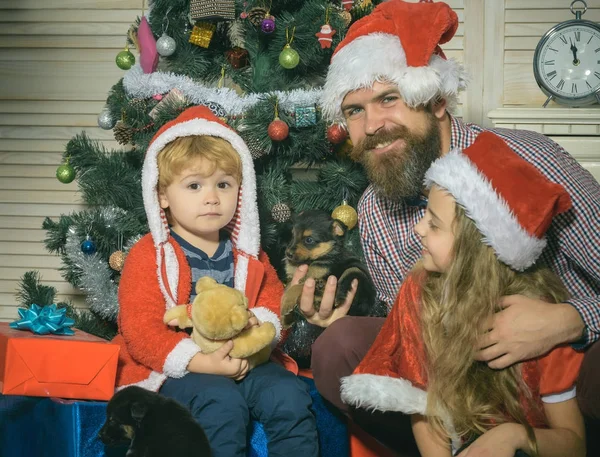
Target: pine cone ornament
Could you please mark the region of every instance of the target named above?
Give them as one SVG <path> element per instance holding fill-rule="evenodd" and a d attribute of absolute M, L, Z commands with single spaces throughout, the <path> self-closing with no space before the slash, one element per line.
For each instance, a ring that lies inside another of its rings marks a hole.
<path fill-rule="evenodd" d="M 132 143 L 133 135 L 133 131 L 131 127 L 122 121 L 118 121 L 113 130 L 114 135 L 115 139 L 119 144 L 124 145 L 128 145 Z"/>
<path fill-rule="evenodd" d="M 261 145 L 259 140 L 253 137 L 248 137 L 244 139 L 253 159 L 258 159 L 268 153 Z"/>
<path fill-rule="evenodd" d="M 248 19 L 253 25 L 257 27 L 261 26 L 262 21 L 265 19 L 268 13 L 268 10 L 264 8 L 260 7 L 254 7 L 256 8 L 252 8 L 248 14 Z"/>
<path fill-rule="evenodd" d="M 287 204 L 283 203 L 279 203 L 274 205 L 272 209 L 271 214 L 274 221 L 281 223 L 286 222 L 291 216 L 291 209 Z"/>

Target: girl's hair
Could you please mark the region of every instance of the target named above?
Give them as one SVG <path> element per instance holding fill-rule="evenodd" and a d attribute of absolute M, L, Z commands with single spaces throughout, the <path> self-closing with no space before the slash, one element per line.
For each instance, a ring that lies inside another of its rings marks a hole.
<path fill-rule="evenodd" d="M 451 265 L 445 273 L 429 273 L 424 281 L 422 297 L 422 318 L 424 343 L 428 359 L 428 376 L 427 415 L 433 427 L 444 436 L 450 437 L 447 420 L 450 419 L 454 433 L 460 437 L 469 438 L 483 433 L 493 426 L 508 421 L 521 423 L 527 428 L 532 450 L 536 450 L 535 438 L 527 420 L 525 411 L 540 412 L 523 380 L 520 363 L 502 370 L 490 369 L 486 363 L 474 360 L 476 341 L 485 333 L 482 328 L 490 317 L 500 310 L 499 300 L 503 295 L 519 294 L 556 302 L 564 301 L 569 294 L 558 277 L 546 268 L 535 266 L 525 272 L 518 272 L 499 261 L 493 249 L 482 242 L 482 236 L 473 221 L 466 216 L 464 209 L 457 204 L 453 229 L 455 236 Z"/>
<path fill-rule="evenodd" d="M 203 162 L 203 172 L 209 177 L 217 168 L 232 176 L 240 183 L 242 179 L 242 166 L 239 154 L 227 140 L 207 135 L 201 136 L 192 136 L 180 137 L 169 143 L 160 151 L 157 158 L 159 173 L 158 189 L 162 190 L 171 184 L 176 176 L 200 158 Z"/>

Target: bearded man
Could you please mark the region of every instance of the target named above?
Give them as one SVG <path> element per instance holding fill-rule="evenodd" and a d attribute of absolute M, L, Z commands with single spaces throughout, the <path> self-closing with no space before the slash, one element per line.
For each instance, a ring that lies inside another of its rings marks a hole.
<path fill-rule="evenodd" d="M 572 297 L 567 303 L 552 304 L 522 296 L 503 297 L 501 304 L 503 310 L 495 315 L 477 348 L 476 359 L 498 369 L 538 356 L 561 344 L 570 344 L 586 352 L 577 390 L 579 405 L 588 419 L 600 419 L 600 344 L 593 344 L 600 339 L 600 185 L 564 149 L 541 134 L 519 130 L 489 129 L 466 123 L 450 114 L 467 82 L 465 71 L 457 61 L 446 59 L 439 46 L 452 38 L 458 26 L 457 15 L 443 2 L 408 3 L 401 0 L 390 0 L 379 4 L 371 14 L 353 24 L 333 55 L 326 82 L 322 102 L 323 114 L 332 122 L 345 124 L 354 145 L 353 159 L 363 164 L 371 183 L 358 203 L 359 227 L 364 254 L 380 298 L 391 308 L 404 278 L 421 256 L 422 242 L 413 229 L 424 213 L 427 199 L 423 192 L 423 177 L 432 161 L 454 148 L 465 149 L 481 132 L 490 130 L 500 137 L 519 155 L 568 191 L 573 203 L 573 209 L 555 219 L 547 234 L 547 246 L 540 259 L 562 279 Z M 333 309 L 336 282 L 333 276 L 328 281 L 319 311 L 313 307 L 314 281 L 307 278 L 299 306 L 309 322 L 327 328 L 312 347 L 312 369 L 317 388 L 328 401 L 402 455 L 417 455 L 411 443 L 410 420 L 381 401 L 375 389 L 359 400 L 340 396 L 340 379 L 351 374 L 369 349 L 384 322 L 382 318 L 346 316 L 355 288 L 343 305 Z M 306 274 L 306 268 L 300 268 L 291 282 L 295 284 Z"/>

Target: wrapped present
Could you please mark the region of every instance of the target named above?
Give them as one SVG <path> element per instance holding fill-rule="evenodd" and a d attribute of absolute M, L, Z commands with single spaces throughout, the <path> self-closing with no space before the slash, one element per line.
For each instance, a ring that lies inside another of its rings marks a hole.
<path fill-rule="evenodd" d="M 114 392 L 119 346 L 76 329 L 72 336 L 35 334 L 27 330 L 19 330 L 10 328 L 8 323 L 0 323 L 0 392 L 7 395 L 20 395 L 99 400 L 109 400 Z"/>
<path fill-rule="evenodd" d="M 234 0 L 190 0 L 190 15 L 193 20 L 235 20 L 235 4 Z"/>
<path fill-rule="evenodd" d="M 295 106 L 295 115 L 296 127 L 308 127 L 316 125 L 317 122 L 316 107 L 315 105 L 309 105 L 305 106 Z"/>
<path fill-rule="evenodd" d="M 127 446 L 104 446 L 98 437 L 98 433 L 106 419 L 106 402 L 68 400 L 53 398 L 38 398 L 19 396 L 0 396 L 0 457 L 125 457 Z M 347 426 L 343 420 L 330 411 L 317 391 L 313 380 L 308 377 L 300 376 L 302 380 L 308 384 L 309 392 L 313 400 L 313 409 L 316 418 L 319 435 L 320 455 L 324 457 L 345 457 L 350 456 Z M 268 438 L 262 424 L 254 420 L 250 422 L 247 457 L 268 457 Z"/>
<path fill-rule="evenodd" d="M 125 457 L 127 445 L 112 447 L 106 446 L 98 439 L 98 433 L 106 419 L 106 402 L 65 400 L 56 398 L 39 398 L 20 396 L 0 396 L 0 456 L 6 457 Z"/>
<path fill-rule="evenodd" d="M 238 69 L 245 68 L 249 63 L 248 58 L 249 54 L 247 50 L 239 47 L 235 47 L 225 52 L 226 58 L 233 68 Z"/>
<path fill-rule="evenodd" d="M 204 48 L 208 48 L 213 36 L 216 29 L 216 25 L 206 22 L 199 22 L 194 25 L 188 41 L 193 44 Z"/>

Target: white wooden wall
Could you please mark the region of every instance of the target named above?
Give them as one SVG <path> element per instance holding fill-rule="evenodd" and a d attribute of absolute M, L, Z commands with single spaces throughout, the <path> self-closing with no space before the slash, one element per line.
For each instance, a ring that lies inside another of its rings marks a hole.
<path fill-rule="evenodd" d="M 115 55 L 123 48 L 128 27 L 140 12 L 141 0 L 0 0 L 0 320 L 12 320 L 16 317 L 15 296 L 19 280 L 27 270 L 39 270 L 45 283 L 57 288 L 60 300 L 71 297 L 77 306 L 83 305 L 83 296 L 62 278 L 58 269 L 61 265 L 60 259 L 46 251 L 43 244 L 45 233 L 40 227 L 45 216 L 55 217 L 81 208 L 76 182 L 66 185 L 56 180 L 55 171 L 61 160 L 61 154 L 70 138 L 85 129 L 91 138 L 105 140 L 108 147 L 118 147 L 110 131 L 104 131 L 97 127 L 97 115 L 103 107 L 108 91 L 123 73 L 114 63 Z"/>
<path fill-rule="evenodd" d="M 114 57 L 122 48 L 128 27 L 140 13 L 142 0 L 0 0 L 0 320 L 12 320 L 16 317 L 14 293 L 24 272 L 33 269 L 40 270 L 44 283 L 57 287 L 60 299 L 72 298 L 77 306 L 84 306 L 82 295 L 62 280 L 59 271 L 60 259 L 48 253 L 43 244 L 45 233 L 40 227 L 45 216 L 55 217 L 81 208 L 76 182 L 66 185 L 56 181 L 55 174 L 65 144 L 84 128 L 92 138 L 103 140 L 108 147 L 117 147 L 111 132 L 98 129 L 96 120 L 110 88 L 124 73 L 114 65 Z M 600 109 L 574 111 L 557 108 L 543 112 L 537 109 L 545 99 L 533 80 L 532 67 L 533 50 L 540 36 L 554 24 L 572 17 L 568 9 L 571 0 L 446 0 L 457 12 L 461 23 L 454 39 L 443 47 L 448 56 L 464 62 L 472 75 L 469 92 L 463 96 L 458 114 L 471 122 L 529 128 L 547 133 L 560 142 L 600 178 L 600 133 L 597 129 Z M 600 0 L 589 0 L 585 19 L 600 21 Z"/>

